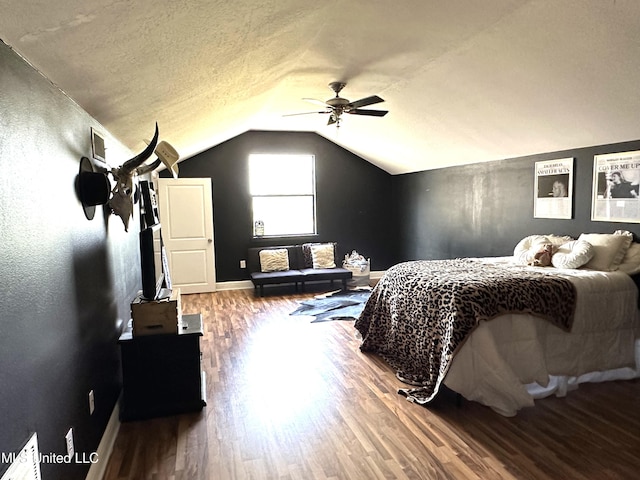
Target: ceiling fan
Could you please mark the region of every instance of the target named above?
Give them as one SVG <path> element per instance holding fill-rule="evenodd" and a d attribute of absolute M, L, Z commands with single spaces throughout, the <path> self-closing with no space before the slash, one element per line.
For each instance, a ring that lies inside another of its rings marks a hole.
<path fill-rule="evenodd" d="M 377 95 L 370 96 L 352 102 L 339 96 L 340 91 L 346 86 L 346 82 L 332 82 L 328 85 L 335 93 L 335 97 L 331 98 L 326 101 L 322 101 L 310 98 L 303 98 L 303 100 L 325 107 L 325 110 L 284 115 L 289 116 L 311 114 L 329 114 L 330 116 L 327 125 L 336 124 L 336 128 L 340 126 L 341 117 L 342 113 L 370 116 L 382 117 L 389 112 L 385 110 L 368 110 L 360 108 L 367 106 L 383 102 L 385 101 Z"/>

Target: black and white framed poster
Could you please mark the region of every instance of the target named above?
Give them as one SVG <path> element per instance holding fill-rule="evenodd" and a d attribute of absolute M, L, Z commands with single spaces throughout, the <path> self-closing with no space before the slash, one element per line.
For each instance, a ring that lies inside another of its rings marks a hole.
<path fill-rule="evenodd" d="M 574 164 L 574 158 L 562 158 L 562 159 L 539 161 L 535 163 L 534 208 L 534 218 L 547 218 L 568 219 L 572 219 L 573 180 Z"/>
<path fill-rule="evenodd" d="M 618 153 L 598 155 L 594 156 L 594 164 L 591 217 L 593 221 L 640 223 L 640 151 L 631 151 Z"/>

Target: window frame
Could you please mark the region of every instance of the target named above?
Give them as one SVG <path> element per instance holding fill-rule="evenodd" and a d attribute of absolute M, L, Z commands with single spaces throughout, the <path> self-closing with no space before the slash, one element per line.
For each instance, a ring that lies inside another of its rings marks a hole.
<path fill-rule="evenodd" d="M 317 236 L 317 217 L 316 213 L 317 203 L 317 188 L 316 165 L 316 158 L 314 154 L 306 153 L 252 153 L 247 156 L 249 191 L 251 210 L 251 226 L 253 239 L 272 238 L 307 237 Z M 260 156 L 271 157 L 308 157 L 311 162 L 311 193 L 267 193 L 253 194 L 252 189 L 252 177 L 251 158 Z M 254 208 L 254 200 L 257 198 L 264 198 L 285 199 L 290 197 L 301 198 L 311 198 L 311 215 L 312 231 L 300 233 L 281 233 L 257 235 L 256 228 L 256 222 Z"/>

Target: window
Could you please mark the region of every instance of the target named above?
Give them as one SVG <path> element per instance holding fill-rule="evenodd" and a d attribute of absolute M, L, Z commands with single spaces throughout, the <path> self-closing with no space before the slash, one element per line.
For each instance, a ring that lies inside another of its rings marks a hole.
<path fill-rule="evenodd" d="M 315 210 L 315 159 L 313 155 L 298 155 L 252 154 L 249 159 L 250 193 L 252 197 L 254 236 L 274 236 L 307 235 L 316 233 Z"/>

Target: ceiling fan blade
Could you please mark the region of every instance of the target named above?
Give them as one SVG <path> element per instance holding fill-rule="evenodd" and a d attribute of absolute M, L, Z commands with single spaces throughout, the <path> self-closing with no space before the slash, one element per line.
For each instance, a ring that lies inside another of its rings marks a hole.
<path fill-rule="evenodd" d="M 356 109 L 361 107 L 370 105 L 378 103 L 384 102 L 384 100 L 375 94 L 374 96 L 363 98 L 350 103 L 349 104 L 348 106 L 352 109 Z"/>
<path fill-rule="evenodd" d="M 368 110 L 358 109 L 354 109 L 349 111 L 346 113 L 352 114 L 370 116 L 382 117 L 388 113 L 388 111 L 378 110 Z"/>
<path fill-rule="evenodd" d="M 326 102 L 320 100 L 309 98 L 303 98 L 303 100 L 317 105 L 324 106 L 326 107 L 327 106 Z"/>
<path fill-rule="evenodd" d="M 300 115 L 317 114 L 323 114 L 332 113 L 328 110 L 324 110 L 326 111 L 318 111 L 306 112 L 287 114 L 286 114 L 281 115 L 285 117 L 288 116 L 296 116 Z"/>

